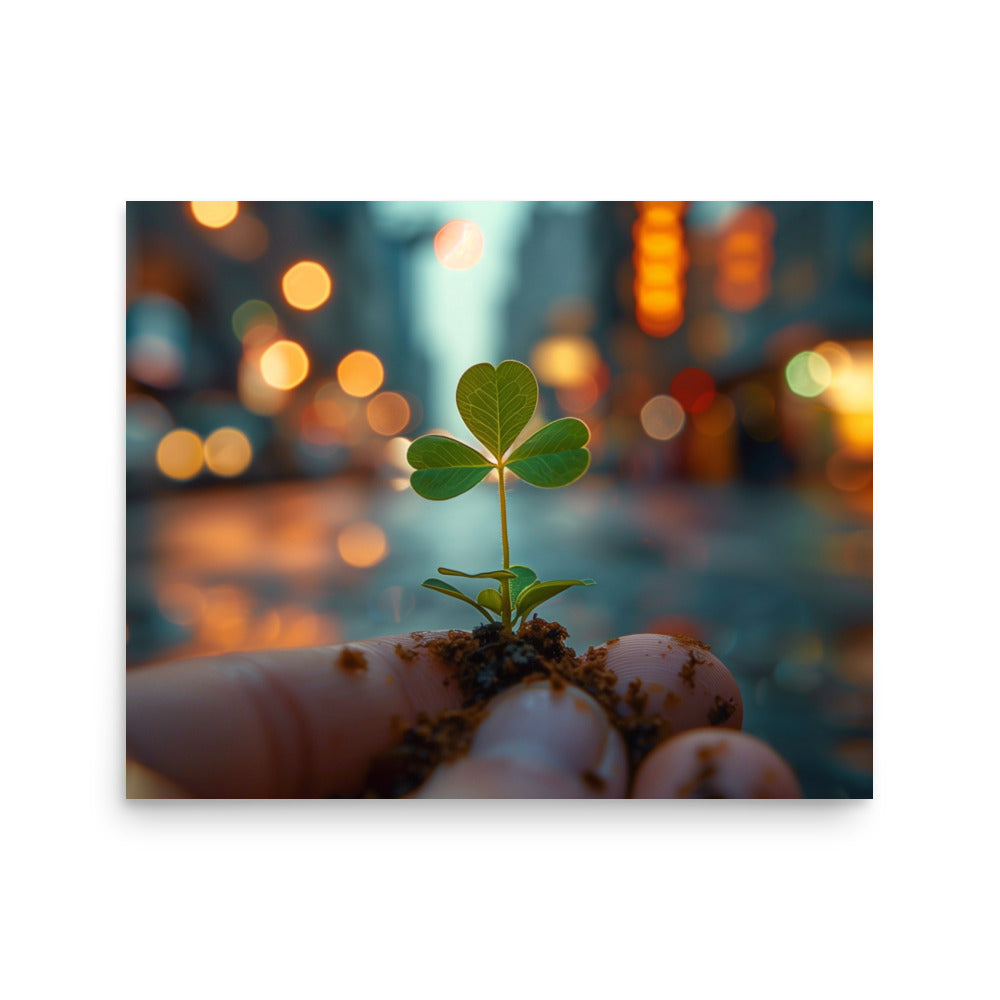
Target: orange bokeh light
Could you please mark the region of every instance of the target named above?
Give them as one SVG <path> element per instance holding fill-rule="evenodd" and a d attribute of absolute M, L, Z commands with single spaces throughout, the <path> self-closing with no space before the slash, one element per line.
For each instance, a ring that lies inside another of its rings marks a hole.
<path fill-rule="evenodd" d="M 474 222 L 462 219 L 456 219 L 448 222 L 438 231 L 434 238 L 434 251 L 439 262 L 447 269 L 462 270 L 473 267 L 481 258 L 484 244 L 482 232 Z"/>
<path fill-rule="evenodd" d="M 237 391 L 240 402 L 247 409 L 256 414 L 272 416 L 281 411 L 287 405 L 289 398 L 287 393 L 268 384 L 263 377 L 260 370 L 260 354 L 257 354 L 255 362 L 246 356 L 239 364 L 237 374 Z"/>
<path fill-rule="evenodd" d="M 661 287 L 679 287 L 684 284 L 683 277 L 676 261 L 652 260 L 640 256 L 636 264 L 636 286 Z"/>
<path fill-rule="evenodd" d="M 870 462 L 860 461 L 847 450 L 842 449 L 832 454 L 826 464 L 826 472 L 829 482 L 837 489 L 844 492 L 854 492 L 870 487 L 873 482 L 873 471 Z"/>
<path fill-rule="evenodd" d="M 558 388 L 567 388 L 583 384 L 592 377 L 601 364 L 600 355 L 593 341 L 582 335 L 574 333 L 557 333 L 544 338 L 535 345 L 531 353 L 531 362 L 538 378 L 543 383 Z"/>
<path fill-rule="evenodd" d="M 378 357 L 369 351 L 356 350 L 345 356 L 337 366 L 337 378 L 343 391 L 352 397 L 363 398 L 372 394 L 382 385 L 384 378 L 384 368 Z"/>
<path fill-rule="evenodd" d="M 834 431 L 837 441 L 843 446 L 842 450 L 853 457 L 872 459 L 874 438 L 872 412 L 834 412 Z"/>
<path fill-rule="evenodd" d="M 678 232 L 669 231 L 665 232 L 646 229 L 640 226 L 637 241 L 637 245 L 640 257 L 655 260 L 663 260 L 680 261 L 685 257 L 680 226 L 678 222 Z"/>
<path fill-rule="evenodd" d="M 568 413 L 578 415 L 585 413 L 595 405 L 601 394 L 601 387 L 594 375 L 587 375 L 585 380 L 579 384 L 556 389 L 556 396 L 560 406 Z"/>
<path fill-rule="evenodd" d="M 648 312 L 637 304 L 636 315 L 636 320 L 641 330 L 649 336 L 658 337 L 666 337 L 677 331 L 683 322 L 683 312 L 679 310 L 670 313 L 660 314 Z"/>
<path fill-rule="evenodd" d="M 304 349 L 298 343 L 288 340 L 278 340 L 270 345 L 263 353 L 260 360 L 260 372 L 265 382 L 274 388 L 285 390 L 292 389 L 304 381 L 309 371 L 309 359 Z"/>
<path fill-rule="evenodd" d="M 370 427 L 379 434 L 390 437 L 398 434 L 405 429 L 410 420 L 410 408 L 405 398 L 400 394 L 393 392 L 383 392 L 373 397 L 368 403 L 366 409 L 366 416 Z"/>
<path fill-rule="evenodd" d="M 338 552 L 346 564 L 358 568 L 368 568 L 382 561 L 388 553 L 388 546 L 385 534 L 379 526 L 370 522 L 359 521 L 347 526 L 342 530 L 337 539 Z"/>
<path fill-rule="evenodd" d="M 344 435 L 349 427 L 351 415 L 338 385 L 333 381 L 322 384 L 316 391 L 311 408 L 316 421 L 324 427 Z"/>
<path fill-rule="evenodd" d="M 204 463 L 203 445 L 199 435 L 188 429 L 179 428 L 170 431 L 160 440 L 156 453 L 156 463 L 161 472 L 169 478 L 180 481 L 184 481 L 194 478 L 201 470 Z"/>
<path fill-rule="evenodd" d="M 770 272 L 773 261 L 772 237 L 775 230 L 774 216 L 762 206 L 750 206 L 737 213 L 727 224 L 719 239 L 716 255 L 715 295 L 720 304 L 733 311 L 748 311 L 758 306 L 769 296 L 771 288 Z"/>
<path fill-rule="evenodd" d="M 668 317 L 682 311 L 683 293 L 681 286 L 668 286 L 652 287 L 642 284 L 637 284 L 635 291 L 637 307 L 640 311 L 645 312 L 652 316 Z"/>
<path fill-rule="evenodd" d="M 692 421 L 696 429 L 701 433 L 711 437 L 722 436 L 735 424 L 736 410 L 731 398 L 724 395 L 715 395 L 710 404 L 701 410 L 692 413 Z"/>
<path fill-rule="evenodd" d="M 191 201 L 190 206 L 192 214 L 196 221 L 207 228 L 220 229 L 230 224 L 237 216 L 239 209 L 239 201 Z"/>
<path fill-rule="evenodd" d="M 325 303 L 330 297 L 333 287 L 332 279 L 326 269 L 316 261 L 305 260 L 295 264 L 286 271 L 282 278 L 282 291 L 287 302 L 295 308 L 305 311 L 315 310 Z"/>
<path fill-rule="evenodd" d="M 242 431 L 231 427 L 222 427 L 211 433 L 204 443 L 205 464 L 214 474 L 226 478 L 238 476 L 248 468 L 252 459 L 253 451 L 249 439 Z"/>
<path fill-rule="evenodd" d="M 634 273 L 633 292 L 636 320 L 642 332 L 655 337 L 669 336 L 680 327 L 684 319 L 685 276 L 689 261 L 684 244 L 684 230 L 681 220 L 685 207 L 685 202 L 637 202 L 639 216 L 633 226 L 633 259 Z"/>

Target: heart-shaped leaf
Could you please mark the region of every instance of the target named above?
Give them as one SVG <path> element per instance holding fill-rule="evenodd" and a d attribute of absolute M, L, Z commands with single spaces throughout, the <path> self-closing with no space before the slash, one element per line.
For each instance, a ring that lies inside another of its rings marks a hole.
<path fill-rule="evenodd" d="M 470 432 L 499 460 L 526 425 L 534 412 L 537 403 L 538 389 L 534 374 L 529 367 L 518 361 L 506 360 L 495 368 L 489 363 L 478 364 L 468 369 L 462 376 L 457 387 L 456 400 L 459 412 Z"/>
<path fill-rule="evenodd" d="M 457 440 L 439 435 L 425 435 L 412 443 L 407 452 L 407 461 L 415 469 L 410 478 L 411 485 L 416 492 L 427 499 L 436 500 L 448 499 L 462 494 L 483 480 L 494 466 L 479 452 Z"/>
<path fill-rule="evenodd" d="M 491 588 L 481 590 L 477 597 L 478 603 L 497 614 L 502 614 L 502 600 L 499 591 Z"/>
<path fill-rule="evenodd" d="M 567 485 L 581 476 L 589 466 L 591 456 L 585 447 L 589 439 L 589 428 L 578 418 L 567 417 L 552 422 L 542 427 L 518 447 L 511 455 L 506 464 L 518 477 L 536 486 L 547 488 L 553 488 Z"/>
<path fill-rule="evenodd" d="M 439 567 L 438 570 L 440 574 L 461 577 L 469 579 L 480 579 L 491 578 L 500 581 L 505 579 L 510 580 L 515 579 L 517 574 L 514 571 L 514 567 L 508 570 L 501 569 L 483 572 L 476 574 L 471 574 L 456 570 L 443 567 Z"/>
<path fill-rule="evenodd" d="M 514 565 L 510 567 L 515 577 L 510 583 L 510 598 L 512 603 L 516 603 L 517 599 L 521 592 L 537 580 L 537 576 L 534 571 L 528 567 L 521 565 Z"/>
<path fill-rule="evenodd" d="M 494 621 L 482 606 L 448 583 L 434 579 L 426 579 L 421 585 L 426 588 L 460 600 L 477 608 L 490 621 Z"/>
<path fill-rule="evenodd" d="M 568 588 L 575 585 L 591 586 L 596 582 L 591 579 L 578 580 L 539 581 L 526 587 L 520 594 L 515 606 L 519 616 L 525 617 L 536 607 L 545 601 L 556 596 Z"/>

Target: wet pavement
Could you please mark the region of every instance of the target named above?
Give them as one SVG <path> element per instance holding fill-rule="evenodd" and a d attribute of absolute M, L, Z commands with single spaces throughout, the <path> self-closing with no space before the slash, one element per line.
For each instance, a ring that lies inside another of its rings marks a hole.
<path fill-rule="evenodd" d="M 870 510 L 854 510 L 831 491 L 777 487 L 673 485 L 641 488 L 594 477 L 555 493 L 516 483 L 509 493 L 511 561 L 531 565 L 542 579 L 594 577 L 597 587 L 571 589 L 539 610 L 565 624 L 577 651 L 617 635 L 645 631 L 684 632 L 707 642 L 735 675 L 744 697 L 746 730 L 770 742 L 795 768 L 808 797 L 869 797 L 872 792 L 872 534 Z M 199 653 L 356 640 L 378 634 L 451 627 L 470 628 L 479 620 L 475 609 L 419 587 L 443 565 L 477 573 L 502 563 L 496 491 L 484 485 L 455 500 L 436 504 L 384 483 L 325 481 L 193 490 L 129 504 L 127 514 L 127 662 L 129 666 Z"/>

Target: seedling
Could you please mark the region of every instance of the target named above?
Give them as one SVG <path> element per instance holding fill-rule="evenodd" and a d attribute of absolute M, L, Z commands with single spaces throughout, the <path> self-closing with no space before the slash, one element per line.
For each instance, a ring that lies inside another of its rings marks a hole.
<path fill-rule="evenodd" d="M 474 600 L 449 583 L 434 578 L 423 581 L 422 586 L 473 605 L 491 623 L 498 619 L 506 630 L 511 630 L 538 606 L 574 585 L 593 586 L 592 579 L 541 581 L 530 567 L 510 564 L 505 479 L 507 469 L 526 482 L 545 489 L 568 485 L 583 475 L 590 463 L 588 427 L 577 418 L 562 418 L 544 425 L 509 454 L 507 453 L 536 410 L 539 387 L 529 366 L 509 359 L 496 367 L 486 362 L 471 367 L 460 378 L 455 395 L 459 412 L 471 433 L 487 450 L 488 456 L 455 439 L 439 435 L 426 435 L 411 443 L 406 458 L 414 470 L 409 479 L 414 490 L 424 498 L 437 501 L 451 499 L 475 487 L 494 469 L 498 472 L 500 517 L 503 564 L 501 569 L 472 573 L 440 567 L 438 572 L 446 576 L 495 580 L 499 586 L 482 589 Z"/>

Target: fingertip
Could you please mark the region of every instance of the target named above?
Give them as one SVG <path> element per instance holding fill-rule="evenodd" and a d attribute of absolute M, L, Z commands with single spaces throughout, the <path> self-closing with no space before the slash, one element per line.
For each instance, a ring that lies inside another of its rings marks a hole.
<path fill-rule="evenodd" d="M 554 687 L 549 681 L 516 686 L 495 700 L 474 736 L 467 757 L 439 768 L 417 794 L 421 797 L 464 798 L 611 798 L 624 796 L 628 777 L 627 760 L 623 739 L 597 703 L 581 689 L 566 685 Z"/>
<path fill-rule="evenodd" d="M 768 744 L 746 733 L 719 729 L 696 729 L 672 737 L 657 747 L 644 759 L 635 776 L 632 793 L 634 798 L 801 798 L 802 794 L 797 778 L 788 763 Z"/>
<path fill-rule="evenodd" d="M 606 665 L 619 677 L 615 689 L 624 700 L 621 714 L 648 714 L 661 716 L 668 721 L 672 734 L 707 726 L 739 730 L 743 720 L 743 701 L 737 682 L 725 665 L 704 645 L 685 638 L 653 633 L 627 635 L 604 645 L 607 651 Z"/>

